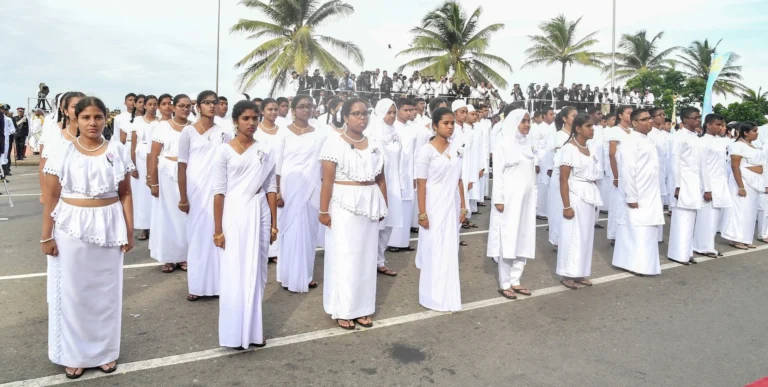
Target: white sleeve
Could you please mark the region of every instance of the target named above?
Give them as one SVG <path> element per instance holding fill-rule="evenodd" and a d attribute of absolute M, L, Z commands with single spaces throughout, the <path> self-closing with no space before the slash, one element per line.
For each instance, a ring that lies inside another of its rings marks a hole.
<path fill-rule="evenodd" d="M 229 157 L 228 156 L 228 150 L 224 147 L 229 147 L 229 144 L 224 144 L 218 147 L 216 158 L 215 156 L 213 167 L 213 180 L 212 178 L 213 195 L 226 195 L 227 187 L 227 166 Z"/>
<path fill-rule="evenodd" d="M 712 192 L 711 176 L 711 172 L 708 170 L 707 165 L 708 155 L 712 149 L 708 146 L 704 146 L 702 150 L 700 157 L 700 173 L 702 185 L 705 192 Z"/>
<path fill-rule="evenodd" d="M 639 199 L 639 194 L 636 181 L 637 177 L 637 145 L 635 141 L 626 141 L 622 146 L 620 150 L 622 161 L 619 166 L 619 183 L 625 194 L 625 203 L 638 203 Z"/>
<path fill-rule="evenodd" d="M 492 204 L 505 204 L 504 197 L 504 188 L 505 183 L 504 178 L 505 157 L 502 145 L 499 143 L 495 148 L 492 155 L 492 159 L 495 171 L 494 175 L 494 179 L 492 187 Z"/>
<path fill-rule="evenodd" d="M 671 164 L 673 180 L 673 189 L 680 188 L 681 182 L 681 174 L 680 170 L 681 158 L 681 150 L 683 141 L 680 141 L 673 136 L 671 150 Z M 675 137 L 681 137 L 680 135 Z"/>
<path fill-rule="evenodd" d="M 418 151 L 414 165 L 415 165 L 415 179 L 428 179 L 428 174 L 430 159 L 430 154 L 429 150 L 427 146 L 422 146 Z"/>
<path fill-rule="evenodd" d="M 264 182 L 262 186 L 262 190 L 266 193 L 276 193 L 277 191 L 276 174 L 276 170 L 275 166 L 273 166 Z"/>
<path fill-rule="evenodd" d="M 278 133 L 279 138 L 277 144 L 275 148 L 276 156 L 275 154 L 276 159 L 276 163 L 275 170 L 276 175 L 281 175 L 281 171 L 283 160 L 286 136 Z M 283 130 L 291 130 L 286 128 Z"/>
<path fill-rule="evenodd" d="M 123 116 L 119 115 L 114 118 L 113 127 L 113 133 L 118 134 L 119 134 L 122 129 L 122 117 Z"/>
<path fill-rule="evenodd" d="M 189 159 L 189 155 L 190 141 L 191 141 L 189 131 L 191 127 L 186 127 L 181 133 L 179 139 L 178 150 L 178 154 L 177 159 L 179 163 L 183 163 L 188 164 Z"/>

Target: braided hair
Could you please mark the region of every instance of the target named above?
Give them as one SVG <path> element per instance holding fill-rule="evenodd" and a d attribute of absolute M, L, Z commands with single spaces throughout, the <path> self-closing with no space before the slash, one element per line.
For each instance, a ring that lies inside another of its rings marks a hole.
<path fill-rule="evenodd" d="M 63 99 L 62 108 L 65 112 L 69 107 L 73 98 L 84 98 L 87 96 L 81 92 L 68 92 Z M 61 121 L 62 123 L 62 129 L 67 129 L 67 120 L 70 118 L 65 113 Z M 79 136 L 79 129 L 78 127 L 76 136 Z"/>
<path fill-rule="evenodd" d="M 334 126 L 338 127 L 342 127 L 340 125 L 337 126 L 336 115 L 331 113 L 331 110 L 335 109 L 336 107 L 338 113 L 338 105 L 344 102 L 343 101 L 342 99 L 337 97 L 333 97 L 329 102 L 327 106 L 328 106 L 328 110 L 326 120 L 326 124 L 333 122 Z"/>
<path fill-rule="evenodd" d="M 130 123 L 134 123 L 134 121 L 136 114 L 137 109 L 136 104 L 140 99 L 144 99 L 146 103 L 146 96 L 142 94 L 139 94 L 135 99 L 134 107 L 132 111 L 131 116 Z"/>
<path fill-rule="evenodd" d="M 58 99 L 57 104 L 58 102 L 56 118 L 57 116 L 57 123 L 61 123 L 63 118 L 62 113 L 63 107 L 63 103 L 64 99 L 66 99 L 69 93 L 70 92 L 64 92 L 66 93 L 60 94 L 60 99 Z"/>

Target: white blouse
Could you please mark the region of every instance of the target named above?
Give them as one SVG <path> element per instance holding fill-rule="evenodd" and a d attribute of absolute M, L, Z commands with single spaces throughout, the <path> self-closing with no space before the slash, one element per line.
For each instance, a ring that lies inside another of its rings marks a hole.
<path fill-rule="evenodd" d="M 571 167 L 571 171 L 568 180 L 569 192 L 575 195 L 585 202 L 594 206 L 599 207 L 603 205 L 602 199 L 596 181 L 601 178 L 601 174 L 600 162 L 597 156 L 591 153 L 589 156 L 582 154 L 577 147 L 569 142 L 560 149 L 560 158 L 558 168 L 563 165 Z"/>
<path fill-rule="evenodd" d="M 171 127 L 171 124 L 166 121 L 161 123 L 154 128 L 152 135 L 152 141 L 163 145 L 160 156 L 165 157 L 178 157 L 179 141 L 181 135 L 181 131 L 177 131 Z"/>
<path fill-rule="evenodd" d="M 328 161 L 336 164 L 335 182 L 373 182 L 378 175 L 382 173 L 386 155 L 379 140 L 368 138 L 368 147 L 364 150 L 358 150 L 338 136 L 339 137 L 329 137 L 324 143 L 319 156 L 319 161 Z M 332 202 L 337 203 L 343 208 L 357 215 L 364 216 L 377 220 L 387 215 L 387 207 L 384 198 L 378 185 L 356 186 L 335 184 L 333 187 Z"/>
<path fill-rule="evenodd" d="M 750 171 L 748 167 L 762 166 L 764 169 L 768 163 L 766 159 L 766 153 L 762 149 L 753 147 L 740 140 L 729 145 L 729 154 L 733 156 L 742 156 L 739 167 L 742 173 L 742 179 L 744 183 L 759 192 L 764 192 L 768 186 L 768 182 L 764 181 L 763 175 Z"/>
<path fill-rule="evenodd" d="M 135 117 L 133 124 L 129 122 L 120 129 L 127 134 L 127 139 L 126 144 L 131 143 L 132 133 L 136 132 L 137 137 L 136 154 L 145 155 L 151 153 L 152 129 L 159 121 L 147 121 L 143 116 Z"/>
<path fill-rule="evenodd" d="M 200 134 L 194 126 L 186 126 L 180 133 L 177 142 L 177 152 L 178 162 L 185 163 L 189 163 L 190 155 L 202 153 L 205 148 L 211 147 L 211 154 L 215 153 L 215 148 L 222 144 L 228 143 L 231 139 L 229 134 L 225 132 L 223 128 L 216 124 L 203 134 Z"/>
<path fill-rule="evenodd" d="M 49 131 L 43 138 L 41 142 L 44 146 L 41 158 L 48 159 L 54 155 L 58 153 L 67 147 L 72 141 L 62 133 L 62 129 L 61 129 L 56 126 L 54 130 Z"/>
<path fill-rule="evenodd" d="M 83 154 L 72 143 L 49 159 L 43 173 L 58 176 L 61 186 L 61 198 L 96 199 L 117 197 L 119 185 L 134 168 L 128 148 L 118 141 L 110 141 L 104 154 L 93 156 Z M 121 204 L 119 202 L 103 207 L 78 207 L 60 201 L 52 213 L 56 228 L 74 237 L 100 246 L 113 247 L 127 244 L 127 232 Z"/>

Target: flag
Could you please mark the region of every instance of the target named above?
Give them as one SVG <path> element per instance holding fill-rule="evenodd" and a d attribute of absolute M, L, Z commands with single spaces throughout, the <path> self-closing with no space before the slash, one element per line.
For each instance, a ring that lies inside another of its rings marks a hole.
<path fill-rule="evenodd" d="M 709 75 L 705 91 L 703 104 L 702 107 L 704 117 L 712 112 L 712 95 L 714 83 L 730 58 L 731 54 L 729 51 L 725 53 L 713 53 L 711 57 L 711 62 Z"/>

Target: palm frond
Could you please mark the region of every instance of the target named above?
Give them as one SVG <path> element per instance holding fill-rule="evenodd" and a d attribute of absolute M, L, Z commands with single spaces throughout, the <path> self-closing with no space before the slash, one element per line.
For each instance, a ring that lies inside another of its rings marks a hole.
<path fill-rule="evenodd" d="M 309 17 L 306 22 L 307 25 L 314 27 L 318 27 L 322 26 L 327 22 L 339 20 L 354 13 L 354 7 L 339 0 L 334 0 L 325 3 L 315 10 Z"/>

